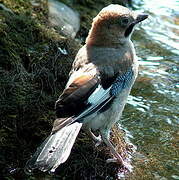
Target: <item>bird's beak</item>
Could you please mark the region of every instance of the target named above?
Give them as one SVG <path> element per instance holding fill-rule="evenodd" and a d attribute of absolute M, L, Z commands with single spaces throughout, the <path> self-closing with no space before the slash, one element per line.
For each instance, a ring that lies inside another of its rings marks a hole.
<path fill-rule="evenodd" d="M 139 14 L 136 19 L 135 21 L 135 25 L 136 24 L 146 19 L 147 17 L 148 19 L 148 15 L 146 14 Z"/>
<path fill-rule="evenodd" d="M 147 17 L 148 19 L 148 15 L 146 14 L 141 14 L 137 15 L 136 21 L 135 19 L 131 24 L 130 24 L 126 30 L 124 36 L 125 34 L 125 37 L 129 36 L 132 31 L 134 26 L 138 23 L 146 19 Z"/>

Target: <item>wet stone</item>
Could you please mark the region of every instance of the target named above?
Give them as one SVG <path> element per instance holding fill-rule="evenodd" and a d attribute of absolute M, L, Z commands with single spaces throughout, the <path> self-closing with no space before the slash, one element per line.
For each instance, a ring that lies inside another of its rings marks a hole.
<path fill-rule="evenodd" d="M 75 11 L 69 7 L 62 3 L 56 0 L 48 0 L 49 16 L 49 21 L 52 26 L 53 26 L 62 33 L 67 36 L 73 38 L 75 37 L 77 32 L 78 32 L 80 25 L 80 21 L 79 14 Z"/>

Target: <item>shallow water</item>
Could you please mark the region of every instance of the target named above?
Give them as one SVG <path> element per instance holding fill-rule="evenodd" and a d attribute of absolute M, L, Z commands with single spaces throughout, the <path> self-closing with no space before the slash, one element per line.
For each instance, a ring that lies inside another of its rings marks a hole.
<path fill-rule="evenodd" d="M 128 135 L 133 144 L 137 146 L 137 151 L 134 157 L 134 173 L 126 179 L 157 179 L 166 180 L 179 179 L 179 105 L 178 107 L 179 99 L 179 65 L 179 1 L 175 0 L 166 1 L 146 0 L 144 1 L 136 1 L 133 8 L 139 11 L 144 11 L 149 14 L 149 19 L 142 23 L 142 24 L 133 35 L 133 39 L 140 62 L 140 68 L 139 77 L 133 89 L 122 118 L 122 126 L 129 132 Z"/>

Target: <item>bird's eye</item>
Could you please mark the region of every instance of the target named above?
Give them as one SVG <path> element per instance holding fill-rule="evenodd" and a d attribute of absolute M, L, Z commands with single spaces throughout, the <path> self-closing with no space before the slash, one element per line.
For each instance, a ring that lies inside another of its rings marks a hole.
<path fill-rule="evenodd" d="M 127 18 L 123 18 L 121 21 L 121 25 L 127 25 L 129 23 L 129 19 Z"/>

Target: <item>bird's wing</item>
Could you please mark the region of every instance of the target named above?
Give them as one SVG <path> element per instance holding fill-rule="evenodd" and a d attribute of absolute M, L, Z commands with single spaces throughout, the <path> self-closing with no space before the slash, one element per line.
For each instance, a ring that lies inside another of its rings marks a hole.
<path fill-rule="evenodd" d="M 106 89 L 100 84 L 102 83 L 98 84 L 98 85 L 94 92 L 90 95 L 87 101 L 87 105 L 88 103 L 89 105 L 82 113 L 77 116 L 78 121 L 79 120 L 94 113 L 102 112 L 106 110 L 108 106 L 117 95 L 123 90 L 129 86 L 131 86 L 131 82 L 133 78 L 134 74 L 134 73 L 131 67 L 126 72 L 117 76 L 114 81 L 111 81 L 111 85 Z"/>
<path fill-rule="evenodd" d="M 100 81 L 99 77 L 91 75 L 86 74 L 84 75 L 79 75 L 78 77 L 74 78 L 70 85 L 66 87 L 61 95 L 57 101 L 55 106 L 57 114 L 57 117 L 62 118 L 73 116 L 75 116 L 82 112 L 86 107 L 87 106 L 86 102 L 89 97 L 94 91 L 97 87 L 100 82 Z"/>
<path fill-rule="evenodd" d="M 59 118 L 55 121 L 54 126 L 55 131 L 60 129 L 66 125 L 73 123 L 75 121 L 81 122 L 85 117 L 103 110 L 113 99 L 119 93 L 131 83 L 129 83 L 133 77 L 133 73 L 132 68 L 130 68 L 124 73 L 119 75 L 114 79 L 116 80 L 111 81 L 111 85 L 107 88 L 103 88 L 101 81 L 100 76 L 85 75 L 82 75 L 76 78 L 63 92 L 59 99 L 56 103 L 56 107 L 57 115 Z"/>
<path fill-rule="evenodd" d="M 73 78 L 73 81 L 65 88 L 63 92 L 59 98 L 56 102 L 55 106 L 56 112 L 58 118 L 54 121 L 52 132 L 53 133 L 57 131 L 67 125 L 71 124 L 75 121 L 77 116 L 86 109 L 89 105 L 87 101 L 90 96 L 95 90 L 100 82 L 99 76 L 95 76 L 90 74 L 86 74 L 84 75 L 79 75 L 75 78 Z M 68 80 L 71 81 L 71 79 Z"/>

